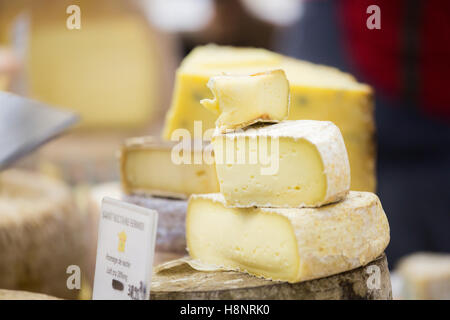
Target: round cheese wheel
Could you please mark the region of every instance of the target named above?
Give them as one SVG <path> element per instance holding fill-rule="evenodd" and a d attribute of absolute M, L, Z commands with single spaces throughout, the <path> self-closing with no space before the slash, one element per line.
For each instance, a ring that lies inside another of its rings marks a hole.
<path fill-rule="evenodd" d="M 86 232 L 88 226 L 86 216 L 80 213 L 75 205 L 71 190 L 62 182 L 37 173 L 15 170 L 0 172 L 0 288 L 41 292 L 64 298 L 75 298 L 80 294 L 78 289 L 67 289 L 67 280 L 71 274 L 66 273 L 68 266 L 75 265 L 80 267 L 82 279 L 86 262 L 85 251 L 87 243 Z"/>

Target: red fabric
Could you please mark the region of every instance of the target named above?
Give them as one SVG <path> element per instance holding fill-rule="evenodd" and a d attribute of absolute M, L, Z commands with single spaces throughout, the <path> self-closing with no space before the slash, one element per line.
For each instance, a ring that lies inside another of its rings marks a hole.
<path fill-rule="evenodd" d="M 406 44 L 404 36 L 406 32 L 406 6 L 412 3 L 405 0 L 340 0 L 338 13 L 340 22 L 343 29 L 347 52 L 351 61 L 364 78 L 378 90 L 391 96 L 401 99 L 405 94 L 405 68 Z M 418 41 L 419 46 L 417 63 L 418 77 L 418 105 L 428 113 L 441 116 L 450 120 L 450 0 L 422 0 L 419 24 Z M 381 14 L 381 30 L 375 29 L 371 30 L 366 27 L 366 22 L 370 14 L 366 13 L 367 7 L 374 4 L 379 5 Z"/>
<path fill-rule="evenodd" d="M 429 0 L 424 2 L 424 10 L 423 27 L 421 30 L 420 40 L 422 44 L 420 47 L 420 77 L 421 81 L 420 92 L 421 101 L 426 107 L 428 112 L 438 115 L 443 115 L 450 120 L 450 1 L 446 0 Z"/>

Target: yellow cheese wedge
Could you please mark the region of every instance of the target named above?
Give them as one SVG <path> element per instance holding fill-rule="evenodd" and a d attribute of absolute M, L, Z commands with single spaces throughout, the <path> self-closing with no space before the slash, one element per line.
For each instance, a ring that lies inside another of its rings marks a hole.
<path fill-rule="evenodd" d="M 193 267 L 200 270 L 210 270 L 214 269 L 235 270 L 274 280 L 296 282 L 328 276 L 356 268 L 372 261 L 384 251 L 390 239 L 388 221 L 377 196 L 371 193 L 351 191 L 344 201 L 317 208 L 286 209 L 264 208 L 227 208 L 222 194 L 193 195 L 189 200 L 186 225 L 186 232 L 188 249 L 192 258 L 198 261 Z"/>
<path fill-rule="evenodd" d="M 190 194 L 197 193 L 210 193 L 219 191 L 219 187 L 213 157 L 211 161 L 207 161 L 206 154 L 207 148 L 197 148 L 193 142 L 191 150 L 181 148 L 177 149 L 179 145 L 175 143 L 161 143 L 152 137 L 144 137 L 140 138 L 133 138 L 126 141 L 121 153 L 121 181 L 124 192 L 128 194 L 142 194 L 171 197 L 180 198 L 187 198 Z"/>
<path fill-rule="evenodd" d="M 348 148 L 352 171 L 352 190 L 375 191 L 375 165 L 364 165 L 370 158 L 370 163 L 374 163 L 373 143 L 374 139 L 374 115 L 373 90 L 367 85 L 357 82 L 355 78 L 334 68 L 314 64 L 286 57 L 263 49 L 251 48 L 240 48 L 211 45 L 196 47 L 183 61 L 177 72 L 172 102 L 171 106 L 167 114 L 163 135 L 165 139 L 170 140 L 172 133 L 179 128 L 184 128 L 194 134 L 194 121 L 201 121 L 204 130 L 214 127 L 217 116 L 202 106 L 199 100 L 213 98 L 206 85 L 210 77 L 223 74 L 242 75 L 280 69 L 285 71 L 290 87 L 290 106 L 288 119 L 295 120 L 303 119 L 331 121 L 339 127 L 347 144 L 347 136 L 357 137 L 352 139 L 361 140 L 361 135 L 371 147 L 359 143 L 353 148 Z M 354 172 L 353 165 L 360 167 Z"/>
<path fill-rule="evenodd" d="M 220 186 L 220 190 L 229 206 L 238 207 L 249 207 L 253 206 L 268 207 L 289 207 L 318 206 L 343 199 L 350 189 L 350 170 L 348 158 L 343 139 L 339 130 L 333 123 L 325 121 L 299 120 L 293 121 L 287 120 L 276 124 L 270 125 L 251 127 L 245 130 L 222 134 L 217 131 L 213 136 L 212 142 L 214 149 L 217 173 Z"/>
<path fill-rule="evenodd" d="M 226 75 L 211 77 L 207 85 L 214 95 L 214 99 L 204 99 L 200 101 L 203 106 L 212 111 L 220 114 L 214 125 L 219 128 L 222 133 L 229 129 L 235 129 L 242 128 L 257 122 L 277 122 L 286 119 L 288 115 L 289 105 L 289 83 L 283 70 L 275 70 L 246 76 L 238 76 Z"/>

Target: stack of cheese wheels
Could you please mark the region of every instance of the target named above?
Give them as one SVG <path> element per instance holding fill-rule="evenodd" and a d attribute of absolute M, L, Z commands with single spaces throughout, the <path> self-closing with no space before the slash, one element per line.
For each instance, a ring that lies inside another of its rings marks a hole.
<path fill-rule="evenodd" d="M 86 262 L 85 249 L 87 245 L 86 233 L 89 226 L 85 217 L 77 210 L 71 191 L 64 183 L 36 173 L 12 169 L 0 173 L 0 288 L 40 292 L 66 298 L 77 298 L 80 290 L 69 290 L 67 286 L 67 280 L 70 275 L 66 273 L 68 266 L 77 265 L 81 271 L 81 276 L 83 281 Z"/>
<path fill-rule="evenodd" d="M 389 241 L 389 224 L 378 197 L 374 193 L 350 191 L 350 166 L 343 138 L 337 126 L 327 121 L 301 120 L 287 120 L 290 102 L 288 81 L 283 71 L 275 70 L 248 75 L 212 77 L 208 84 L 215 98 L 202 101 L 203 105 L 218 114 L 217 126 L 212 138 L 212 142 L 220 193 L 196 194 L 191 196 L 188 203 L 186 223 L 186 234 L 188 250 L 191 258 L 187 264 L 199 271 L 229 271 L 240 272 L 274 281 L 294 283 L 326 277 L 365 266 L 381 256 Z M 389 294 L 378 298 L 390 298 Z"/>
<path fill-rule="evenodd" d="M 376 187 L 375 162 L 375 136 L 373 91 L 371 87 L 358 81 L 351 75 L 330 67 L 290 58 L 264 49 L 209 45 L 197 47 L 186 56 L 177 70 L 173 97 L 170 109 L 167 113 L 163 134 L 164 138 L 169 140 L 182 128 L 194 135 L 197 123 L 201 121 L 203 130 L 214 128 L 218 114 L 208 111 L 212 107 L 203 108 L 199 100 L 212 96 L 206 85 L 211 77 L 225 74 L 234 75 L 265 72 L 276 69 L 281 69 L 285 72 L 290 84 L 291 103 L 288 120 L 300 120 L 304 119 L 326 121 L 331 121 L 341 130 L 347 150 L 352 174 L 351 179 L 351 190 L 374 192 Z M 266 99 L 264 93 L 258 96 L 250 95 L 256 99 Z M 260 120 L 267 121 L 271 120 L 263 116 Z M 223 121 L 227 117 L 220 116 Z M 220 119 L 217 126 L 221 127 Z M 264 103 L 259 106 L 264 109 Z M 256 103 L 251 101 L 246 103 Z"/>
<path fill-rule="evenodd" d="M 129 202 L 159 211 L 156 251 L 186 253 L 185 225 L 187 202 L 188 195 L 217 192 L 219 188 L 213 160 L 208 163 L 203 162 L 196 164 L 194 159 L 198 158 L 202 159 L 204 153 L 208 152 L 208 149 L 197 142 L 192 142 L 192 149 L 182 145 L 178 146 L 174 143 L 163 143 L 153 137 L 141 137 L 129 139 L 125 142 L 121 152 L 121 184 L 125 195 L 124 199 Z M 186 161 L 182 162 L 184 157 Z"/>

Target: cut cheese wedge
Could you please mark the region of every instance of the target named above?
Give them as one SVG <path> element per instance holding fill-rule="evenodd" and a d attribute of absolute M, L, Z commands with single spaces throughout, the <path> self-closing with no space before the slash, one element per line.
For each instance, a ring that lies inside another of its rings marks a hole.
<path fill-rule="evenodd" d="M 185 148 L 180 144 L 174 143 L 162 143 L 152 137 L 143 137 L 141 138 L 133 138 L 126 141 L 121 153 L 121 176 L 122 188 L 126 194 L 138 194 L 171 197 L 185 199 L 191 194 L 196 193 L 209 193 L 218 192 L 219 189 L 213 157 L 207 148 L 197 147 L 194 141 L 191 149 Z M 205 157 L 211 155 L 210 161 Z"/>
<path fill-rule="evenodd" d="M 238 76 L 226 75 L 211 77 L 207 85 L 214 95 L 214 99 L 204 99 L 200 101 L 203 106 L 210 110 L 220 114 L 215 123 L 221 132 L 231 129 L 242 128 L 257 122 L 277 122 L 288 118 L 289 102 L 289 83 L 283 70 L 275 70 L 244 76 Z"/>
<path fill-rule="evenodd" d="M 315 207 L 342 199 L 350 189 L 350 170 L 348 158 L 342 135 L 337 127 L 332 122 L 320 121 L 298 120 L 296 121 L 285 121 L 271 125 L 251 127 L 245 130 L 222 134 L 217 131 L 213 136 L 212 142 L 214 149 L 217 173 L 221 192 L 224 196 L 228 206 L 241 207 L 259 206 L 264 207 L 299 207 L 308 206 Z"/>
<path fill-rule="evenodd" d="M 225 200 L 221 194 L 192 195 L 189 201 L 186 224 L 186 232 L 188 249 L 191 257 L 198 262 L 192 265 L 199 270 L 235 270 L 274 280 L 287 281 L 293 283 L 328 276 L 356 268 L 372 261 L 384 251 L 390 239 L 388 222 L 377 195 L 370 193 L 352 191 L 343 201 L 318 208 L 285 209 L 265 208 L 230 208 L 225 206 Z"/>

